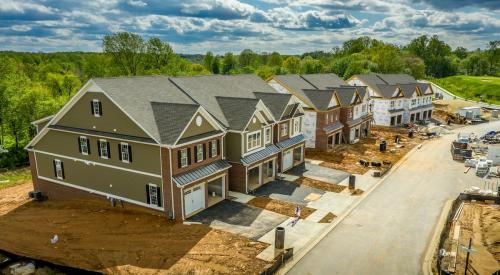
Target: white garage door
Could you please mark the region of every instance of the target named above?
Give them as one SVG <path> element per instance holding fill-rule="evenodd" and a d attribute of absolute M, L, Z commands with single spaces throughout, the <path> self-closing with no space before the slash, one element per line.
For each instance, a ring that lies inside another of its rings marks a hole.
<path fill-rule="evenodd" d="M 185 215 L 187 216 L 192 213 L 205 207 L 205 197 L 203 185 L 199 185 L 192 188 L 184 190 L 184 201 Z"/>
<path fill-rule="evenodd" d="M 282 171 L 285 171 L 293 167 L 293 150 L 288 150 L 283 153 L 283 167 Z"/>

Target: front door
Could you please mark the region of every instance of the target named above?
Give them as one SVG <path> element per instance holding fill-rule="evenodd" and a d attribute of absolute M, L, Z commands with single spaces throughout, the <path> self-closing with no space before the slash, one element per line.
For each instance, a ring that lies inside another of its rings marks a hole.
<path fill-rule="evenodd" d="M 341 142 L 340 137 L 340 133 L 336 133 L 335 136 L 335 144 L 340 144 Z"/>
<path fill-rule="evenodd" d="M 184 190 L 184 201 L 185 215 L 187 216 L 196 211 L 204 208 L 205 204 L 205 197 L 203 185 L 199 185 L 189 189 Z"/>

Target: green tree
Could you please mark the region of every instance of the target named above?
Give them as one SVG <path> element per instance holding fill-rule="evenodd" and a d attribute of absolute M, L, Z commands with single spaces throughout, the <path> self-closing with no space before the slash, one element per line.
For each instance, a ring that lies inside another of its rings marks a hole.
<path fill-rule="evenodd" d="M 301 60 L 301 72 L 305 74 L 310 74 L 319 73 L 322 71 L 323 67 L 321 63 L 317 60 L 316 60 L 309 56 L 307 56 Z"/>
<path fill-rule="evenodd" d="M 399 73 L 403 71 L 404 64 L 402 59 L 401 54 L 398 48 L 392 45 L 388 44 L 382 44 L 373 48 L 372 59 L 378 66 L 378 72 L 383 73 Z"/>
<path fill-rule="evenodd" d="M 236 68 L 236 59 L 233 54 L 229 52 L 225 54 L 223 60 L 223 64 L 222 73 L 224 74 L 228 74 L 233 73 Z"/>
<path fill-rule="evenodd" d="M 146 46 L 143 39 L 139 35 L 127 32 L 121 32 L 111 35 L 106 35 L 103 40 L 103 49 L 105 53 L 111 55 L 113 58 L 115 63 L 119 64 L 124 74 L 129 75 L 137 75 L 139 67 L 142 63 Z"/>
<path fill-rule="evenodd" d="M 281 66 L 283 62 L 283 60 L 281 56 L 278 52 L 274 52 L 270 54 L 267 61 L 267 65 L 270 66 Z"/>
<path fill-rule="evenodd" d="M 212 62 L 211 69 L 212 73 L 215 74 L 220 74 L 220 67 L 221 67 L 219 58 L 215 57 Z"/>
<path fill-rule="evenodd" d="M 168 64 L 172 57 L 173 53 L 171 46 L 167 43 L 162 41 L 158 38 L 152 38 L 148 40 L 146 46 L 147 66 L 154 69 L 160 69 Z"/>
<path fill-rule="evenodd" d="M 467 57 L 468 53 L 467 49 L 463 47 L 460 46 L 456 48 L 453 52 L 454 55 L 460 59 L 465 59 Z"/>
<path fill-rule="evenodd" d="M 301 65 L 300 62 L 301 62 L 300 58 L 299 58 L 295 56 L 288 56 L 283 63 L 283 67 L 285 67 L 288 71 L 289 72 L 293 74 L 296 74 L 300 72 Z"/>
<path fill-rule="evenodd" d="M 251 50 L 249 49 L 244 49 L 240 54 L 238 58 L 239 64 L 242 67 L 249 67 L 258 65 L 259 64 L 255 64 L 258 62 L 257 57 L 258 59 L 258 55 Z"/>
<path fill-rule="evenodd" d="M 214 72 L 213 69 L 213 65 L 215 58 L 212 52 L 209 51 L 205 54 L 203 62 L 204 66 L 207 70 L 212 72 L 213 73 L 217 74 L 218 73 L 218 69 L 217 72 Z"/>
<path fill-rule="evenodd" d="M 497 70 L 496 66 L 498 65 L 500 58 L 500 40 L 496 40 L 494 41 L 490 41 L 488 45 L 487 54 L 487 56 L 489 64 L 489 74 L 494 75 L 496 74 L 496 70 Z"/>
<path fill-rule="evenodd" d="M 62 81 L 61 88 L 62 89 L 64 93 L 66 93 L 68 97 L 69 97 L 74 94 L 81 85 L 79 78 L 72 74 L 68 74 L 64 76 Z"/>

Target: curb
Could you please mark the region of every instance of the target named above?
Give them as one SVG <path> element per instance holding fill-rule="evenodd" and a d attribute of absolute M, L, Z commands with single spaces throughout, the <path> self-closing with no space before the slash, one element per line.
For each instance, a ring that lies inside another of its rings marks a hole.
<path fill-rule="evenodd" d="M 422 271 L 424 275 L 430 275 L 434 274 L 432 268 L 433 258 L 436 250 L 439 243 L 439 237 L 446 223 L 448 213 L 451 209 L 453 202 L 451 199 L 446 201 L 442 211 L 439 218 L 438 222 L 435 227 L 433 234 L 427 246 L 427 250 L 425 254 L 424 259 L 422 263 Z"/>
<path fill-rule="evenodd" d="M 394 165 L 390 171 L 386 174 L 368 190 L 364 192 L 361 198 L 352 205 L 340 216 L 329 226 L 323 230 L 319 236 L 311 241 L 309 245 L 304 247 L 300 252 L 294 255 L 292 259 L 281 267 L 275 274 L 286 274 L 310 251 L 324 238 L 339 224 L 348 216 L 349 216 L 354 209 L 356 209 L 359 204 L 366 199 L 371 192 L 372 192 L 380 185 L 396 170 L 416 151 L 420 149 L 426 141 L 425 141 L 415 146 L 411 151 L 410 151 L 399 161 Z"/>

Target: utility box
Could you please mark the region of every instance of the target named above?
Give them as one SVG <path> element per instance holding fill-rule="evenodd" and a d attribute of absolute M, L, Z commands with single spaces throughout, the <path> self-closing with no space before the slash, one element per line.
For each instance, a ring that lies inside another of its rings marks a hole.
<path fill-rule="evenodd" d="M 466 118 L 468 120 L 473 120 L 480 119 L 481 109 L 480 107 L 473 106 L 471 107 L 465 107 L 458 110 L 458 114 L 462 117 Z"/>
<path fill-rule="evenodd" d="M 284 249 L 285 235 L 285 228 L 283 227 L 277 227 L 275 230 L 275 249 L 279 249 L 280 250 Z"/>
<path fill-rule="evenodd" d="M 349 188 L 350 190 L 354 190 L 355 188 L 356 176 L 351 174 L 350 176 L 349 174 Z"/>

